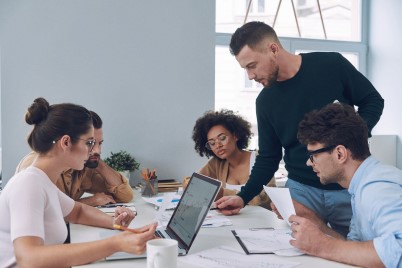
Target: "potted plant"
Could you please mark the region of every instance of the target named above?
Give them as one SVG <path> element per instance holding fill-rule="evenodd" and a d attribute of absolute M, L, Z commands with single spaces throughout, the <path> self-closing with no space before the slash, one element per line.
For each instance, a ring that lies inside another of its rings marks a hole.
<path fill-rule="evenodd" d="M 112 168 L 120 172 L 128 178 L 130 173 L 138 169 L 140 165 L 128 152 L 121 150 L 119 152 L 115 153 L 111 152 L 111 155 L 105 159 L 104 160 L 105 163 Z"/>

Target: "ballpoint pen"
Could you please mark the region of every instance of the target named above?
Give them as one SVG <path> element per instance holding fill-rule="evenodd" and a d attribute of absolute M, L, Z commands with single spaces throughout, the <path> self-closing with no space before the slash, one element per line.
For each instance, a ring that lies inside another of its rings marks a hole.
<path fill-rule="evenodd" d="M 270 227 L 259 227 L 255 228 L 249 228 L 250 231 L 254 231 L 265 230 L 273 230 L 276 228 Z"/>
<path fill-rule="evenodd" d="M 127 205 L 121 204 L 107 204 L 103 205 L 96 206 L 99 208 L 111 208 L 120 206 L 123 207 L 127 207 Z"/>

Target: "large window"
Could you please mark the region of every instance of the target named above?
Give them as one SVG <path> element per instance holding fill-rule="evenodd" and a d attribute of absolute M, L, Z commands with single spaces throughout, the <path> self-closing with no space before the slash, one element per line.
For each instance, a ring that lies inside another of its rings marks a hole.
<path fill-rule="evenodd" d="M 216 32 L 225 33 L 232 33 L 246 21 L 263 21 L 274 27 L 279 36 L 284 37 L 313 38 L 318 39 L 338 40 L 351 41 L 361 41 L 361 5 L 360 0 L 273 0 L 216 0 Z"/>
<path fill-rule="evenodd" d="M 255 111 L 255 100 L 261 90 L 262 86 L 253 81 L 248 80 L 246 73 L 239 65 L 234 57 L 230 54 L 228 45 L 233 32 L 245 22 L 257 20 L 262 21 L 274 27 L 284 48 L 295 54 L 314 51 L 336 51 L 341 53 L 358 69 L 365 75 L 366 69 L 366 63 L 367 39 L 362 21 L 365 21 L 367 14 L 363 1 L 355 0 L 254 0 L 216 0 L 216 31 L 215 94 L 215 109 L 227 108 L 236 111 L 252 123 L 254 137 L 249 147 L 253 149 L 257 148 L 258 135 Z"/>

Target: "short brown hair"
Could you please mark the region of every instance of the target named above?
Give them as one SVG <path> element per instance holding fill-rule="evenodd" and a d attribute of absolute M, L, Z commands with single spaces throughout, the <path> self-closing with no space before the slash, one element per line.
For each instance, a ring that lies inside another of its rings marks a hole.
<path fill-rule="evenodd" d="M 232 55 L 237 56 L 243 47 L 247 45 L 252 49 L 255 49 L 260 43 L 264 38 L 269 38 L 278 43 L 279 47 L 281 45 L 274 29 L 270 26 L 262 22 L 257 21 L 253 21 L 245 24 L 241 27 L 237 29 L 231 38 L 230 47 L 230 51 Z"/>

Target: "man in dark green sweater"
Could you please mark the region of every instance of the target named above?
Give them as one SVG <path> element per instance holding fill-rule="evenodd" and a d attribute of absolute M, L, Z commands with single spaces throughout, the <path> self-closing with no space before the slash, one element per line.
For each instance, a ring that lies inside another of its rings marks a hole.
<path fill-rule="evenodd" d="M 226 196 L 217 201 L 217 205 L 223 214 L 229 215 L 238 213 L 254 196 L 258 194 L 273 176 L 282 158 L 282 148 L 284 148 L 284 159 L 289 178 L 286 185 L 290 190 L 295 206 L 297 215 L 313 218 L 317 216 L 326 223 L 330 224 L 333 229 L 344 236 L 347 234 L 352 214 L 349 193 L 338 184 L 321 185 L 319 179 L 312 169 L 306 165 L 308 155 L 306 147 L 298 142 L 297 137 L 298 124 L 306 113 L 324 106 L 335 101 L 357 106 L 359 114 L 367 123 L 370 132 L 380 118 L 384 105 L 384 101 L 369 80 L 358 71 L 340 53 L 320 52 L 294 55 L 283 49 L 274 30 L 262 22 L 249 22 L 236 30 L 232 37 L 230 45 L 231 53 L 235 56 L 241 67 L 245 69 L 250 79 L 263 84 L 264 88 L 259 95 L 256 101 L 256 108 L 259 137 L 259 152 L 248 182 L 236 196 Z"/>

